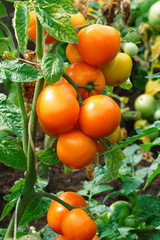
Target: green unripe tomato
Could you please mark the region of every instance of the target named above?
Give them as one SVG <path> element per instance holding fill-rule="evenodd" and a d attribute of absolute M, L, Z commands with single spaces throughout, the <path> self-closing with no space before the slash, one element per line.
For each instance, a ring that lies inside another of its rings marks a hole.
<path fill-rule="evenodd" d="M 126 217 L 124 221 L 124 225 L 127 227 L 136 228 L 139 224 L 139 219 L 134 215 L 130 215 Z"/>
<path fill-rule="evenodd" d="M 134 43 L 139 42 L 141 39 L 140 34 L 138 32 L 134 31 L 130 32 L 129 31 L 125 37 L 126 40 L 127 38 L 127 41 Z"/>
<path fill-rule="evenodd" d="M 140 112 L 143 118 L 148 118 L 152 117 L 156 109 L 156 105 L 155 100 L 153 96 L 148 94 L 141 94 L 141 95 L 137 97 L 134 104 L 135 110 Z"/>
<path fill-rule="evenodd" d="M 160 32 L 160 1 L 157 2 L 151 6 L 151 7 L 149 11 L 148 20 L 149 18 L 149 23 L 153 28 L 159 32 Z"/>
<path fill-rule="evenodd" d="M 114 211 L 113 212 L 109 212 L 108 215 L 109 218 L 114 215 L 116 215 L 118 219 L 118 222 L 119 226 L 123 226 L 124 225 L 124 221 L 125 219 L 130 213 L 131 206 L 130 205 L 128 202 L 121 200 L 122 201 L 117 201 L 112 204 L 111 204 L 110 208 Z"/>
<path fill-rule="evenodd" d="M 138 51 L 138 47 L 136 46 L 137 45 L 131 42 L 127 43 L 129 42 L 125 43 L 124 43 L 122 47 L 124 52 L 125 53 L 129 55 L 131 57 L 132 57 L 136 55 L 137 55 Z"/>
<path fill-rule="evenodd" d="M 154 120 L 157 121 L 155 120 L 160 120 L 160 109 L 157 109 L 154 113 Z"/>

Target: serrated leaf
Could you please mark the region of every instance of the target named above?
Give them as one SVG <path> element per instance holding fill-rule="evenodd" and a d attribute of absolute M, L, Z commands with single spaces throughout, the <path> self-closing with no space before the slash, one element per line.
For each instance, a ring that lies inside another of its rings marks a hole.
<path fill-rule="evenodd" d="M 145 187 L 144 188 L 148 187 L 148 186 L 152 181 L 160 172 L 160 152 L 157 158 L 151 165 L 148 171 L 148 175 Z"/>
<path fill-rule="evenodd" d="M 60 80 L 61 77 L 64 71 L 64 62 L 62 56 L 58 55 L 60 54 L 55 54 L 54 56 L 49 52 L 45 54 L 42 59 L 42 69 L 44 76 L 44 78 L 48 84 L 52 84 Z"/>
<path fill-rule="evenodd" d="M 119 169 L 120 168 L 122 164 L 122 160 L 126 159 L 125 158 L 125 156 L 123 152 L 121 151 L 123 150 L 117 150 L 119 151 L 111 152 L 106 152 L 105 155 L 105 163 L 107 167 L 107 170 L 103 177 L 97 182 L 100 183 L 104 183 L 112 181 L 118 177 L 118 173 Z"/>
<path fill-rule="evenodd" d="M 48 223 L 44 228 L 43 236 L 43 240 L 55 239 L 55 238 L 59 236 L 59 235 L 54 232 L 49 226 Z"/>
<path fill-rule="evenodd" d="M 69 0 L 37 0 L 37 3 L 44 4 L 44 5 L 51 4 L 55 3 L 61 5 L 62 8 L 63 6 L 63 8 L 67 13 L 76 14 L 77 12 L 77 11 L 74 6 L 72 2 Z"/>
<path fill-rule="evenodd" d="M 0 79 L 4 81 L 5 80 L 7 79 L 11 81 L 12 82 L 32 82 L 37 80 L 43 77 L 42 73 L 36 69 L 31 66 L 24 63 L 21 63 L 17 60 L 10 61 L 6 60 L 0 63 Z"/>
<path fill-rule="evenodd" d="M 0 0 L 0 18 L 6 16 L 7 16 L 7 14 L 6 9 L 2 2 Z"/>
<path fill-rule="evenodd" d="M 132 88 L 133 86 L 133 85 L 130 80 L 131 79 L 127 79 L 127 81 L 121 84 L 120 87 L 123 89 L 128 90 Z"/>
<path fill-rule="evenodd" d="M 36 190 L 40 191 L 44 191 L 42 190 L 48 185 L 48 181 L 45 179 L 41 179 L 38 175 L 37 180 L 35 186 Z"/>
<path fill-rule="evenodd" d="M 27 168 L 27 162 L 26 155 L 25 155 L 20 143 L 18 142 L 16 138 L 7 135 L 3 132 L 0 132 L 0 162 L 2 162 L 7 166 L 8 166 L 19 169 L 20 170 L 26 170 Z"/>
<path fill-rule="evenodd" d="M 15 11 L 13 21 L 13 26 L 15 31 L 15 35 L 18 42 L 19 49 L 22 54 L 23 55 L 24 55 L 27 49 L 28 37 L 29 18 L 28 5 L 24 2 L 15 2 L 14 7 L 15 7 Z"/>
<path fill-rule="evenodd" d="M 37 152 L 37 155 L 40 161 L 42 161 L 44 164 L 49 165 L 53 165 L 58 163 L 59 161 L 59 159 L 53 148 L 49 148 L 45 150 L 41 150 Z"/>
<path fill-rule="evenodd" d="M 52 201 L 53 200 L 46 198 L 42 197 L 40 198 L 36 198 L 31 201 L 26 209 L 25 213 L 24 214 L 20 223 L 20 225 L 25 225 L 33 220 L 38 218 L 42 216 L 47 212 L 50 205 Z"/>
<path fill-rule="evenodd" d="M 18 136 L 18 138 L 22 139 L 22 115 L 20 109 L 15 105 L 11 102 L 9 102 L 6 98 L 7 96 L 3 94 L 0 94 L 0 123 L 5 126 L 6 126 L 14 133 Z"/>
<path fill-rule="evenodd" d="M 93 188 L 91 192 L 92 192 L 92 196 L 96 194 L 102 193 L 102 192 L 111 190 L 114 188 L 112 186 L 104 185 L 97 185 L 94 187 Z"/>
<path fill-rule="evenodd" d="M 143 179 L 139 178 L 134 178 L 136 179 L 132 178 L 126 177 L 124 181 L 123 182 L 123 186 L 122 184 L 125 194 L 128 195 L 137 189 L 144 181 Z"/>
<path fill-rule="evenodd" d="M 17 201 L 17 199 L 15 199 L 11 201 L 6 204 L 4 208 L 1 216 L 0 221 L 3 220 L 4 217 L 8 215 L 8 213 L 12 210 L 15 205 Z"/>
<path fill-rule="evenodd" d="M 89 210 L 93 213 L 91 214 L 98 214 L 106 212 L 110 212 L 111 211 L 110 208 L 105 205 L 98 205 L 94 207 L 89 208 L 91 209 Z"/>
<path fill-rule="evenodd" d="M 42 240 L 42 238 L 37 234 L 29 234 L 24 236 L 23 236 L 18 239 L 20 240 Z"/>
<path fill-rule="evenodd" d="M 60 41 L 72 43 L 78 43 L 78 36 L 73 25 L 70 20 L 68 15 L 62 7 L 58 4 L 51 4 L 51 5 L 44 7 L 40 5 L 39 4 L 39 8 L 35 6 L 36 14 L 40 22 L 43 27 L 47 32 L 49 34 L 56 39 Z"/>

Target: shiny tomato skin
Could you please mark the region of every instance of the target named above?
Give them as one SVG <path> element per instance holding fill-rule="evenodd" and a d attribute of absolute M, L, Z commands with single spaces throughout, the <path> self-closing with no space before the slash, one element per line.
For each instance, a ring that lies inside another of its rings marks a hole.
<path fill-rule="evenodd" d="M 102 66 L 100 66 L 100 68 L 102 71 L 105 77 L 105 81 L 107 86 L 114 86 L 114 87 L 119 85 L 126 81 L 130 76 L 132 68 L 132 60 L 130 56 L 128 54 L 124 53 L 118 53 L 114 59 L 108 63 Z"/>
<path fill-rule="evenodd" d="M 90 82 L 92 82 L 96 85 L 95 88 L 97 90 L 93 90 L 89 93 L 86 89 L 82 88 L 79 88 L 79 91 L 81 95 L 83 100 L 87 98 L 89 96 L 96 95 L 102 93 L 105 87 L 105 80 L 104 76 L 102 72 L 98 67 L 94 67 L 84 62 L 74 62 L 76 63 L 72 63 L 65 71 L 66 74 L 76 83 L 80 85 L 86 85 Z M 63 77 L 62 80 L 62 81 L 66 81 Z"/>
<path fill-rule="evenodd" d="M 84 61 L 91 65 L 96 66 L 100 66 L 105 64 L 113 59 L 117 54 L 120 48 L 120 36 L 118 31 L 114 28 L 109 26 L 97 24 L 93 24 L 91 25 L 86 27 L 82 29 L 78 32 L 78 45 L 77 43 L 78 50 Z"/>
<path fill-rule="evenodd" d="M 100 240 L 100 239 L 96 234 L 92 240 Z"/>
<path fill-rule="evenodd" d="M 69 210 L 59 203 L 53 200 L 48 210 L 47 215 L 47 220 L 50 227 L 53 231 L 59 234 L 63 234 L 62 232 L 61 225 L 63 218 L 69 211 Z M 57 196 L 58 198 L 73 206 L 86 207 L 87 205 L 85 200 L 82 196 L 75 192 L 63 192 Z"/>
<path fill-rule="evenodd" d="M 116 102 L 110 97 L 105 95 L 95 95 L 97 96 L 92 96 L 85 99 L 84 103 L 81 107 L 80 109 L 79 124 L 81 130 L 89 136 L 95 138 L 100 138 L 108 136 L 112 134 L 116 129 L 120 123 L 121 117 L 121 113 L 120 108 Z"/>
<path fill-rule="evenodd" d="M 97 228 L 96 224 L 88 215 L 84 210 L 80 209 L 74 209 L 65 215 L 62 221 L 62 231 L 64 236 L 69 240 L 92 240 L 93 238 L 96 234 Z"/>
<path fill-rule="evenodd" d="M 79 53 L 77 48 L 77 44 L 73 44 L 69 43 L 67 46 L 66 50 L 66 54 L 67 58 L 68 59 L 70 63 L 79 62 L 83 61 L 83 60 Z"/>
<path fill-rule="evenodd" d="M 48 135 L 53 136 L 58 136 L 62 133 L 67 132 L 71 130 L 76 126 L 79 116 L 79 111 L 80 109 L 79 104 L 77 100 L 77 95 L 76 91 L 70 84 L 66 83 L 57 82 L 57 83 L 50 85 L 43 89 L 38 98 L 36 106 L 36 110 L 38 118 L 40 125 L 44 131 L 44 133 L 46 128 L 46 130 Z M 43 128 L 44 125 L 44 130 Z"/>
<path fill-rule="evenodd" d="M 54 240 L 67 240 L 64 236 L 60 236 L 53 239 Z"/>
<path fill-rule="evenodd" d="M 81 26 L 81 25 L 85 25 L 86 23 L 86 21 L 83 15 L 79 12 L 75 14 L 70 14 L 70 19 L 74 27 Z"/>
<path fill-rule="evenodd" d="M 57 146 L 57 153 L 60 160 L 67 166 L 73 169 L 78 169 L 82 168 L 87 165 L 95 158 L 96 154 L 96 147 L 94 141 L 88 136 L 84 133 L 82 132 L 78 129 L 75 129 L 65 134 L 61 134 L 58 139 Z"/>

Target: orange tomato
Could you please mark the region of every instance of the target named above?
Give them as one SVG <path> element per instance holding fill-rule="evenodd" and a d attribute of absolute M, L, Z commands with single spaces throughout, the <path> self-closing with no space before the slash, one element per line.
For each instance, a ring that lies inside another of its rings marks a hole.
<path fill-rule="evenodd" d="M 95 237 L 91 240 L 100 240 L 100 239 L 96 234 Z"/>
<path fill-rule="evenodd" d="M 71 130 L 76 126 L 79 116 L 79 111 L 80 109 L 79 104 L 77 100 L 77 93 L 75 89 L 69 84 L 64 82 L 57 82 L 57 83 L 50 85 L 43 89 L 39 96 L 37 101 L 36 108 L 38 119 L 41 127 L 44 132 L 46 131 L 47 134 L 51 136 L 57 136 L 63 133 L 67 132 Z"/>
<path fill-rule="evenodd" d="M 115 131 L 119 124 L 121 119 L 121 113 L 120 108 L 116 102 L 110 97 L 105 95 L 95 95 L 97 96 L 92 96 L 85 99 L 84 103 L 81 107 L 80 109 L 79 124 L 81 130 L 86 134 L 91 137 L 96 138 L 100 138 L 105 137 L 110 135 Z"/>
<path fill-rule="evenodd" d="M 36 42 L 36 19 L 35 10 L 33 10 L 29 12 L 29 15 L 30 19 L 29 24 L 28 35 L 31 40 L 35 42 Z M 46 44 L 50 44 L 55 42 L 57 40 L 50 35 L 48 35 L 45 41 Z M 44 31 L 44 35 L 48 34 L 46 33 L 48 32 Z"/>
<path fill-rule="evenodd" d="M 66 51 L 66 55 L 68 59 L 70 62 L 71 63 L 83 61 L 83 60 L 79 53 L 77 48 L 77 44 L 73 44 L 69 43 L 67 46 Z"/>
<path fill-rule="evenodd" d="M 66 236 L 67 240 L 74 240 L 72 239 L 81 240 L 92 240 L 93 238 L 96 234 L 97 228 L 96 224 L 84 210 L 80 209 L 74 209 L 65 215 L 62 221 L 62 231 L 65 238 Z"/>
<path fill-rule="evenodd" d="M 106 139 L 107 141 L 108 139 L 113 146 L 120 138 L 121 134 L 121 129 L 119 125 L 116 130 L 110 135 L 104 138 L 104 140 Z M 101 153 L 106 151 L 108 150 L 107 147 L 104 146 L 100 140 L 95 140 L 95 143 L 97 148 L 97 152 Z M 102 140 L 103 142 L 103 139 Z"/>
<path fill-rule="evenodd" d="M 61 204 L 56 201 L 53 200 L 48 210 L 47 215 L 47 220 L 50 227 L 53 231 L 59 234 L 64 234 L 62 233 L 61 224 L 64 217 L 69 211 L 68 209 Z M 85 200 L 82 196 L 77 193 L 73 192 L 64 192 L 60 194 L 57 197 L 67 203 L 73 206 L 86 207 L 87 205 Z"/>
<path fill-rule="evenodd" d="M 96 154 L 96 146 L 93 140 L 88 136 L 84 133 L 77 129 L 75 129 L 65 134 L 61 134 L 58 139 L 57 146 L 57 154 L 60 160 L 67 166 L 73 169 L 78 169 L 82 168 L 87 165 L 95 158 Z"/>
<path fill-rule="evenodd" d="M 60 236 L 53 239 L 54 240 L 67 240 L 64 236 Z M 98 240 L 98 239 L 97 238 L 97 240 Z"/>
<path fill-rule="evenodd" d="M 89 26 L 85 27 L 78 32 L 78 43 L 77 47 L 80 54 L 84 61 L 94 66 L 100 66 L 105 64 L 113 59 L 117 54 L 120 48 L 120 36 L 118 31 L 114 28 L 110 26 L 102 25 L 98 24 L 94 24 Z"/>
<path fill-rule="evenodd" d="M 86 23 L 86 21 L 83 15 L 79 12 L 75 14 L 70 14 L 70 19 L 74 27 L 81 26 L 81 25 L 85 25 Z"/>
<path fill-rule="evenodd" d="M 82 88 L 79 88 L 79 91 L 81 95 L 83 100 L 89 96 L 94 95 L 96 95 L 102 93 L 105 87 L 105 80 L 104 76 L 102 72 L 99 68 L 95 67 L 83 62 L 75 62 L 77 63 L 72 63 L 65 71 L 66 74 L 76 83 L 82 85 L 86 85 L 90 82 L 93 82 L 96 86 L 95 85 L 95 90 L 93 90 L 89 93 L 86 89 Z M 65 78 L 62 78 L 62 82 L 65 81 L 66 81 Z"/>

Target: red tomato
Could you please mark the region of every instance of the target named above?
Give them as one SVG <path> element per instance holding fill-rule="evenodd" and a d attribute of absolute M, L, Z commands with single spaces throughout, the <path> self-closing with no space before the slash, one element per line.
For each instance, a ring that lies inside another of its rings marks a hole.
<path fill-rule="evenodd" d="M 64 217 L 69 211 L 69 210 L 62 205 L 56 201 L 53 200 L 48 210 L 47 215 L 47 220 L 50 227 L 53 231 L 59 234 L 62 234 L 61 224 Z M 86 207 L 87 205 L 85 200 L 82 196 L 77 193 L 73 192 L 66 192 L 59 194 L 57 197 L 60 199 L 73 206 Z"/>
<path fill-rule="evenodd" d="M 94 24 L 86 27 L 82 29 L 78 32 L 78 43 L 77 47 L 80 54 L 84 61 L 91 65 L 96 66 L 100 66 L 105 64 L 113 59 L 117 54 L 120 48 L 120 36 L 118 31 L 114 28 L 110 26 L 102 25 L 98 24 Z"/>
<path fill-rule="evenodd" d="M 92 96 L 85 99 L 84 103 L 81 107 L 80 110 L 79 125 L 81 130 L 89 136 L 95 138 L 100 138 L 105 137 L 110 135 L 115 131 L 119 124 L 121 119 L 121 113 L 120 109 L 118 105 L 111 97 L 104 95 L 95 95 L 97 96 Z"/>
<path fill-rule="evenodd" d="M 96 224 L 88 215 L 84 210 L 80 209 L 74 209 L 65 215 L 62 221 L 62 231 L 65 238 L 66 236 L 67 240 L 92 240 L 93 238 L 96 234 L 97 228 Z"/>
<path fill-rule="evenodd" d="M 57 83 L 50 85 L 43 89 L 39 96 L 37 101 L 36 108 L 37 113 L 39 122 L 41 127 L 44 132 L 46 131 L 47 134 L 51 136 L 58 136 L 59 134 L 67 132 L 71 130 L 76 126 L 79 116 L 79 111 L 80 109 L 79 104 L 76 98 L 77 96 L 76 90 L 69 84 L 67 83 L 57 82 Z"/>
<path fill-rule="evenodd" d="M 78 169 L 82 168 L 87 165 L 95 158 L 96 154 L 96 147 L 94 141 L 89 137 L 78 129 L 75 129 L 65 134 L 61 134 L 58 139 L 57 146 L 57 153 L 59 158 L 64 164 L 73 169 Z"/>
<path fill-rule="evenodd" d="M 93 90 L 89 93 L 86 89 L 82 88 L 79 88 L 79 91 L 81 95 L 83 100 L 89 96 L 94 95 L 96 95 L 102 93 L 105 87 L 105 80 L 104 76 L 102 72 L 98 67 L 94 67 L 86 63 L 82 62 L 74 62 L 76 63 L 72 63 L 65 71 L 66 74 L 76 83 L 80 85 L 86 85 L 90 82 L 92 82 L 96 85 L 95 88 L 97 90 Z M 62 81 L 66 81 L 65 78 L 62 78 Z"/>

